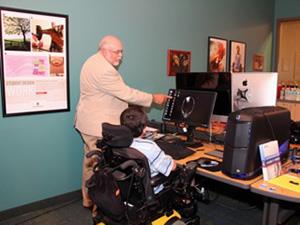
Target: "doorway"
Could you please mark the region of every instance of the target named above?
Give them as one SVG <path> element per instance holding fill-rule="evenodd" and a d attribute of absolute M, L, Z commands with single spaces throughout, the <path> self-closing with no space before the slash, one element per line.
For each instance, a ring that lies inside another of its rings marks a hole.
<path fill-rule="evenodd" d="M 277 34 L 276 57 L 276 62 L 279 82 L 280 81 L 291 83 L 298 82 L 300 81 L 300 22 L 300 18 L 292 19 L 287 19 L 281 20 L 280 18 L 277 22 Z"/>

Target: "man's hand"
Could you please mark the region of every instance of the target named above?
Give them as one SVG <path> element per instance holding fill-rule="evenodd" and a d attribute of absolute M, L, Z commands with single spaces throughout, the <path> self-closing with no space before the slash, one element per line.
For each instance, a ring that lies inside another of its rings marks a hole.
<path fill-rule="evenodd" d="M 164 105 L 167 100 L 167 99 L 171 99 L 172 97 L 165 94 L 157 93 L 153 94 L 152 93 L 153 98 L 152 102 L 156 104 L 161 106 Z"/>

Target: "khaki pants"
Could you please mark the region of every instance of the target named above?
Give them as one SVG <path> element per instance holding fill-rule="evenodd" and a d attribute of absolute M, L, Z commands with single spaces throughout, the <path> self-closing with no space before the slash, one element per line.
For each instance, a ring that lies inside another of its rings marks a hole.
<path fill-rule="evenodd" d="M 91 158 L 86 158 L 86 154 L 91 151 L 94 150 L 99 150 L 100 152 L 100 149 L 96 147 L 96 144 L 97 140 L 101 137 L 97 137 L 88 135 L 81 133 L 80 133 L 84 143 L 84 155 L 82 169 L 82 188 L 83 206 L 86 207 L 90 207 L 92 206 L 92 202 L 88 195 L 87 189 L 86 186 L 86 181 L 92 176 L 93 172 L 93 159 Z"/>

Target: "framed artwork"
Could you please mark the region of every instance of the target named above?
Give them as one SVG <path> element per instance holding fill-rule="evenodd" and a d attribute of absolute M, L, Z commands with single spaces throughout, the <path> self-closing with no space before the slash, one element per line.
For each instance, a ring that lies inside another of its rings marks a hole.
<path fill-rule="evenodd" d="M 64 111 L 70 111 L 69 95 L 68 38 L 68 16 L 64 15 L 34 11 L 0 7 L 1 19 L 0 33 L 1 35 L 1 75 L 2 95 L 3 117 L 29 114 Z"/>
<path fill-rule="evenodd" d="M 230 72 L 245 72 L 246 62 L 246 43 L 242 42 L 235 41 L 231 40 L 230 43 Z"/>
<path fill-rule="evenodd" d="M 255 54 L 254 53 L 253 60 L 253 71 L 263 71 L 264 63 L 264 57 L 263 55 Z"/>
<path fill-rule="evenodd" d="M 175 76 L 177 72 L 190 72 L 191 64 L 191 51 L 187 51 L 177 50 L 168 49 L 167 58 L 167 75 L 170 76 Z"/>
<path fill-rule="evenodd" d="M 229 42 L 225 39 L 220 38 L 216 37 L 208 37 L 208 72 L 223 72 L 227 71 L 227 42 Z"/>

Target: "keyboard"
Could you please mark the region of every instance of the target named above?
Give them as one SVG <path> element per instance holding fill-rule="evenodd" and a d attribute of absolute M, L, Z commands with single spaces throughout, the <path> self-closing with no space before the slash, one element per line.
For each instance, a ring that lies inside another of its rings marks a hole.
<path fill-rule="evenodd" d="M 216 157 L 222 159 L 223 159 L 223 150 L 216 149 L 205 153 L 204 154 Z"/>
<path fill-rule="evenodd" d="M 192 150 L 185 146 L 183 142 L 179 141 L 168 142 L 164 140 L 155 140 L 156 144 L 168 155 L 170 155 L 173 159 L 178 160 L 182 159 L 195 153 L 196 152 Z"/>

